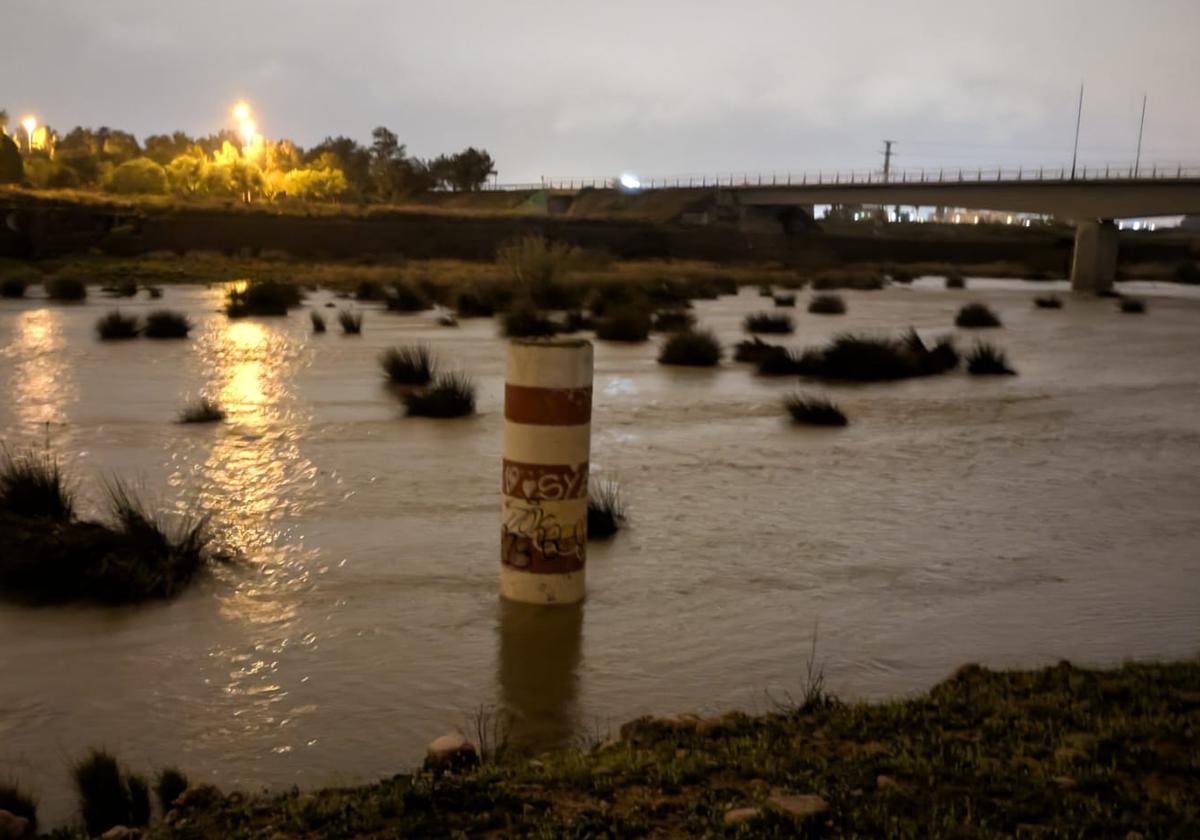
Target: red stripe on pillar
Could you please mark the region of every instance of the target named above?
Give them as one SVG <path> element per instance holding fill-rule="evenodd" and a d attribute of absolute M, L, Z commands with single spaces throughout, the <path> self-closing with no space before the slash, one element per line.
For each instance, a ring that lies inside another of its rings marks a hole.
<path fill-rule="evenodd" d="M 548 388 L 524 386 L 505 383 L 505 418 L 514 422 L 533 425 L 568 426 L 587 424 L 590 420 L 591 414 L 592 390 L 591 386 L 580 388 Z"/>

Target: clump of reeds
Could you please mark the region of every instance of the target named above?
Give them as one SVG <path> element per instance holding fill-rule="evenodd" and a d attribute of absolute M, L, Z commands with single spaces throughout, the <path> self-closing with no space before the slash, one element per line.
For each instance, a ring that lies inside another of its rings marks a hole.
<path fill-rule="evenodd" d="M 772 295 L 774 302 L 777 307 L 790 308 L 795 306 L 796 296 L 794 293 L 780 293 Z"/>
<path fill-rule="evenodd" d="M 99 319 L 96 324 L 96 331 L 101 340 L 121 340 L 137 338 L 141 331 L 140 319 L 136 316 L 127 316 L 115 310 Z"/>
<path fill-rule="evenodd" d="M 795 423 L 801 424 L 825 426 L 847 426 L 847 418 L 837 405 L 825 397 L 795 393 L 787 396 L 784 400 L 785 409 L 790 415 Z"/>
<path fill-rule="evenodd" d="M 426 385 L 433 379 L 436 365 L 432 352 L 427 345 L 415 345 L 411 346 L 389 348 L 380 354 L 380 363 L 386 376 L 391 383 L 402 385 Z"/>
<path fill-rule="evenodd" d="M 614 479 L 595 479 L 590 484 L 588 493 L 587 516 L 587 536 L 589 540 L 595 539 L 600 540 L 610 538 L 623 526 L 626 520 L 626 508 L 619 482 Z"/>
<path fill-rule="evenodd" d="M 70 277 L 52 277 L 44 282 L 43 286 L 47 296 L 52 300 L 68 302 L 79 301 L 85 299 L 87 295 L 87 288 L 84 282 L 78 279 Z"/>
<path fill-rule="evenodd" d="M 344 309 L 338 312 L 338 321 L 345 335 L 360 335 L 362 330 L 363 317 L 362 313 Z"/>
<path fill-rule="evenodd" d="M 988 343 L 980 342 L 967 354 L 967 368 L 969 373 L 975 375 L 1013 375 L 1017 372 L 1010 367 L 1004 351 Z"/>
<path fill-rule="evenodd" d="M 15 453 L 0 446 L 0 514 L 8 514 L 23 518 L 56 521 L 69 521 L 74 513 L 74 492 L 56 458 L 49 453 L 31 450 Z"/>
<path fill-rule="evenodd" d="M 782 359 L 770 357 L 759 364 L 761 373 L 765 365 L 776 364 L 787 367 L 786 372 L 812 377 L 853 381 L 885 381 L 936 374 L 953 369 L 959 362 L 959 355 L 949 337 L 940 338 L 932 348 L 927 347 L 915 332 L 911 330 L 903 339 L 845 334 L 836 337 L 825 347 L 809 349 L 799 355 L 791 354 Z"/>
<path fill-rule="evenodd" d="M 389 311 L 400 312 L 419 312 L 428 309 L 430 305 L 429 300 L 423 292 L 414 285 L 400 280 L 387 290 L 385 298 L 386 307 Z"/>
<path fill-rule="evenodd" d="M 13 782 L 0 782 L 0 810 L 6 811 L 16 817 L 27 821 L 25 837 L 33 838 L 37 836 L 37 800 Z"/>
<path fill-rule="evenodd" d="M 643 308 L 626 307 L 612 310 L 596 323 L 595 331 L 597 338 L 602 340 L 635 343 L 647 340 L 651 329 L 651 315 Z"/>
<path fill-rule="evenodd" d="M 516 303 L 505 315 L 503 321 L 503 332 L 506 337 L 544 337 L 553 336 L 558 332 L 558 328 L 554 321 L 546 317 L 529 301 L 525 300 Z"/>
<path fill-rule="evenodd" d="M 402 397 L 408 416 L 416 416 L 436 418 L 452 418 L 468 416 L 475 412 L 475 385 L 469 377 L 459 373 L 437 374 L 429 387 L 407 392 Z"/>
<path fill-rule="evenodd" d="M 653 317 L 652 329 L 657 332 L 675 332 L 688 330 L 693 328 L 696 322 L 695 315 L 683 309 L 669 309 L 656 312 Z"/>
<path fill-rule="evenodd" d="M 24 297 L 29 284 L 25 279 L 18 277 L 6 277 L 0 281 L 0 298 L 17 299 Z"/>
<path fill-rule="evenodd" d="M 207 398 L 203 398 L 184 407 L 179 414 L 178 423 L 211 423 L 223 421 L 227 416 L 225 410 L 216 402 Z"/>
<path fill-rule="evenodd" d="M 949 274 L 945 276 L 944 281 L 945 288 L 950 289 L 966 289 L 966 278 L 959 274 Z"/>
<path fill-rule="evenodd" d="M 1037 308 L 1050 309 L 1057 309 L 1062 308 L 1063 304 L 1061 298 L 1055 295 L 1047 295 L 1045 296 L 1039 296 L 1034 298 L 1034 303 Z"/>
<path fill-rule="evenodd" d="M 758 287 L 758 296 L 766 298 L 773 297 L 774 291 L 771 285 L 765 284 Z"/>
<path fill-rule="evenodd" d="M 1122 297 L 1118 305 L 1120 312 L 1128 314 L 1143 314 L 1146 310 L 1146 304 L 1144 300 L 1140 298 L 1130 297 Z"/>
<path fill-rule="evenodd" d="M 102 287 L 101 292 L 111 297 L 127 298 L 136 296 L 138 289 L 136 281 L 128 280 Z"/>
<path fill-rule="evenodd" d="M 840 295 L 832 294 L 816 294 L 810 300 L 807 309 L 808 312 L 814 314 L 828 314 L 839 315 L 846 313 L 846 305 L 843 299 Z"/>
<path fill-rule="evenodd" d="M 459 291 L 455 301 L 455 310 L 460 318 L 491 317 L 495 314 L 497 308 L 495 300 L 478 287 L 471 287 Z"/>
<path fill-rule="evenodd" d="M 712 332 L 707 330 L 687 330 L 671 334 L 662 345 L 658 359 L 659 364 L 704 367 L 718 366 L 722 353 L 720 342 Z"/>
<path fill-rule="evenodd" d="M 789 315 L 764 312 L 748 314 L 743 321 L 743 326 L 746 331 L 752 333 L 789 334 L 794 331 L 794 324 L 792 319 Z"/>
<path fill-rule="evenodd" d="M 886 285 L 887 277 L 882 272 L 864 269 L 831 269 L 820 272 L 811 279 L 811 288 L 816 291 L 826 291 L 838 289 L 871 290 L 880 290 Z"/>
<path fill-rule="evenodd" d="M 765 342 L 756 336 L 739 342 L 735 345 L 734 361 L 757 364 L 765 357 L 780 353 L 786 353 L 786 348 Z"/>
<path fill-rule="evenodd" d="M 313 333 L 326 333 L 326 321 L 322 314 L 314 310 L 310 311 L 310 317 Z"/>
<path fill-rule="evenodd" d="M 300 304 L 303 290 L 297 285 L 268 280 L 247 282 L 244 286 L 232 286 L 228 292 L 225 311 L 229 317 L 266 316 L 285 316 L 290 308 Z"/>
<path fill-rule="evenodd" d="M 144 779 L 134 774 L 128 774 L 112 755 L 102 750 L 94 749 L 72 769 L 84 826 L 91 837 L 99 836 L 117 826 L 132 828 L 147 825 L 149 820 L 149 794 Z"/>
<path fill-rule="evenodd" d="M 160 299 L 163 295 L 163 291 L 161 287 L 150 285 L 146 285 L 144 288 L 147 294 L 150 299 Z"/>
<path fill-rule="evenodd" d="M 146 316 L 146 323 L 142 334 L 149 338 L 160 339 L 183 339 L 188 337 L 192 325 L 186 316 L 178 312 L 164 309 L 153 311 Z"/>
<path fill-rule="evenodd" d="M 361 301 L 377 301 L 385 299 L 385 292 L 383 286 L 378 281 L 366 279 L 359 282 L 356 287 L 354 293 L 354 299 Z"/>
<path fill-rule="evenodd" d="M 186 775 L 176 768 L 169 767 L 161 770 L 157 776 L 155 791 L 161 810 L 164 815 L 171 810 L 175 802 L 189 787 L 189 781 Z"/>
<path fill-rule="evenodd" d="M 444 310 L 437 315 L 437 322 L 439 326 L 448 327 L 456 327 L 460 325 L 455 314 L 452 311 Z"/>
<path fill-rule="evenodd" d="M 955 321 L 955 325 L 961 328 L 993 328 L 1002 326 L 1000 319 L 986 304 L 976 302 L 963 305 L 957 314 Z"/>

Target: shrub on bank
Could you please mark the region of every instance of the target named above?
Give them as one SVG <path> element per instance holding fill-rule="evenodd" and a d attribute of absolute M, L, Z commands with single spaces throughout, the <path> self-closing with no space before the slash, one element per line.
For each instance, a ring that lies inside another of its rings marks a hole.
<path fill-rule="evenodd" d="M 344 335 L 356 335 L 361 334 L 362 328 L 363 317 L 362 313 L 345 310 L 340 310 L 338 314 L 338 320 Z"/>
<path fill-rule="evenodd" d="M 1118 305 L 1120 312 L 1128 314 L 1140 314 L 1146 312 L 1146 304 L 1143 299 L 1131 297 L 1122 297 Z"/>
<path fill-rule="evenodd" d="M 142 334 L 149 338 L 162 339 L 182 339 L 187 338 L 192 326 L 186 316 L 181 313 L 165 309 L 151 312 L 146 317 L 146 324 Z"/>
<path fill-rule="evenodd" d="M 635 343 L 647 340 L 651 329 L 651 316 L 645 308 L 626 307 L 614 310 L 597 322 L 595 330 L 597 338 L 602 340 Z"/>
<path fill-rule="evenodd" d="M 541 314 L 530 301 L 523 301 L 514 305 L 505 315 L 503 321 L 503 334 L 508 337 L 520 337 L 524 338 L 553 336 L 559 331 L 555 322 Z"/>
<path fill-rule="evenodd" d="M 657 332 L 676 332 L 690 330 L 695 326 L 696 320 L 694 314 L 682 309 L 670 309 L 656 312 L 653 317 L 652 329 Z"/>
<path fill-rule="evenodd" d="M 169 812 L 176 801 L 189 787 L 189 779 L 184 773 L 173 767 L 167 767 L 160 771 L 156 779 L 155 791 L 161 810 L 164 815 Z"/>
<path fill-rule="evenodd" d="M 497 308 L 495 300 L 477 287 L 473 287 L 460 290 L 456 298 L 454 308 L 460 318 L 491 317 L 495 314 Z"/>
<path fill-rule="evenodd" d="M 819 294 L 813 296 L 808 304 L 807 311 L 812 314 L 828 314 L 838 315 L 846 313 L 846 306 L 842 297 L 835 294 Z"/>
<path fill-rule="evenodd" d="M 787 396 L 784 400 L 784 407 L 795 423 L 800 424 L 827 426 L 847 426 L 847 419 L 842 411 L 827 398 L 798 393 Z"/>
<path fill-rule="evenodd" d="M 241 286 L 231 287 L 227 293 L 226 314 L 233 318 L 255 316 L 286 316 L 290 308 L 300 305 L 302 295 L 299 285 L 269 281 L 253 281 Z"/>
<path fill-rule="evenodd" d="M 23 298 L 29 285 L 23 278 L 17 277 L 6 277 L 0 281 L 0 298 L 13 299 Z"/>
<path fill-rule="evenodd" d="M 967 354 L 967 368 L 969 373 L 975 375 L 1013 375 L 1017 372 L 1010 367 L 1005 353 L 993 345 L 981 341 Z"/>
<path fill-rule="evenodd" d="M 790 315 L 763 312 L 748 314 L 743 321 L 743 328 L 750 333 L 789 334 L 794 331 L 794 324 Z"/>
<path fill-rule="evenodd" d="M 44 282 L 43 287 L 48 298 L 55 301 L 72 302 L 84 300 L 87 296 L 87 286 L 80 280 L 69 277 L 53 277 Z"/>
<path fill-rule="evenodd" d="M 587 536 L 589 540 L 601 540 L 611 538 L 624 524 L 626 517 L 626 509 L 619 484 L 614 479 L 597 479 L 591 482 L 588 493 L 587 518 Z"/>
<path fill-rule="evenodd" d="M 326 322 L 322 314 L 314 310 L 310 312 L 310 319 L 313 332 L 318 334 L 326 332 Z"/>
<path fill-rule="evenodd" d="M 968 303 L 961 307 L 955 319 L 955 325 L 961 328 L 994 328 L 1003 326 L 1000 319 L 989 307 L 982 303 Z"/>
<path fill-rule="evenodd" d="M 405 393 L 402 397 L 408 416 L 414 416 L 437 418 L 452 418 L 468 416 L 475 412 L 475 385 L 467 375 L 457 373 L 437 374 L 429 387 Z"/>
<path fill-rule="evenodd" d="M 0 783 L 0 810 L 6 811 L 18 818 L 28 820 L 25 837 L 37 837 L 37 801 L 32 795 L 26 792 L 14 783 Z"/>
<path fill-rule="evenodd" d="M 112 755 L 104 751 L 92 749 L 85 758 L 74 766 L 73 775 L 80 804 L 80 812 L 89 836 L 99 836 L 117 826 L 140 827 L 148 825 L 150 812 L 148 787 L 142 777 L 127 773 Z"/>
<path fill-rule="evenodd" d="M 127 316 L 115 310 L 99 319 L 96 324 L 96 329 L 98 336 L 101 340 L 121 340 L 137 338 L 141 331 L 140 320 L 135 316 Z"/>
<path fill-rule="evenodd" d="M 414 345 L 410 346 L 389 348 L 380 355 L 380 363 L 386 376 L 390 382 L 400 385 L 426 385 L 433 379 L 435 371 L 435 363 L 432 352 L 427 345 Z"/>
<path fill-rule="evenodd" d="M 212 400 L 203 398 L 181 409 L 178 421 L 185 424 L 196 423 L 210 423 L 223 421 L 226 417 L 226 412 L 219 404 Z"/>
<path fill-rule="evenodd" d="M 663 344 L 658 359 L 659 364 L 704 367 L 718 366 L 722 353 L 721 344 L 711 331 L 706 330 L 696 331 L 688 330 L 671 334 Z"/>
<path fill-rule="evenodd" d="M 1049 309 L 1058 309 L 1063 307 L 1062 299 L 1055 295 L 1047 295 L 1035 297 L 1034 301 L 1036 308 Z"/>

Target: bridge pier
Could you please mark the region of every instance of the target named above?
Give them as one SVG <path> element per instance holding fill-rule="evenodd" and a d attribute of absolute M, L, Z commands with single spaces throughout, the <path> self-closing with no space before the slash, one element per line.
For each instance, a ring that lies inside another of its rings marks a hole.
<path fill-rule="evenodd" d="M 1112 220 L 1082 220 L 1077 222 L 1071 272 L 1071 286 L 1073 291 L 1097 293 L 1110 290 L 1115 278 L 1118 248 L 1118 228 Z"/>

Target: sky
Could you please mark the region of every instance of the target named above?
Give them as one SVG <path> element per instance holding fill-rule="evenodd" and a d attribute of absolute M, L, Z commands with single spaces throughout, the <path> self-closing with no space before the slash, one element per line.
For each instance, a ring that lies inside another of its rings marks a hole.
<path fill-rule="evenodd" d="M 161 0 L 0 0 L 0 105 L 14 119 L 30 111 L 62 133 L 76 125 L 121 127 L 140 136 L 180 129 L 199 135 L 232 125 L 229 109 L 241 97 L 253 104 L 262 133 L 308 146 L 340 133 L 368 143 L 373 126 L 391 127 L 414 155 L 429 157 L 471 146 L 486 148 L 497 161 L 499 182 L 516 183 L 547 177 L 608 177 L 627 170 L 650 176 L 879 168 L 884 139 L 895 139 L 893 167 L 1070 164 L 1080 83 L 1085 84 L 1080 163 L 1125 165 L 1134 158 L 1143 93 L 1148 94 L 1142 161 L 1200 164 L 1200 109 L 1195 106 L 1200 76 L 1200 0 L 1019 0 L 1009 1 L 741 0 L 427 0 L 421 3 L 379 0 L 165 2 Z"/>

